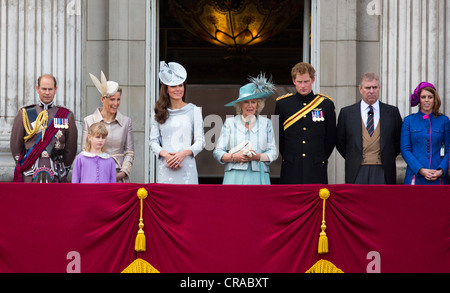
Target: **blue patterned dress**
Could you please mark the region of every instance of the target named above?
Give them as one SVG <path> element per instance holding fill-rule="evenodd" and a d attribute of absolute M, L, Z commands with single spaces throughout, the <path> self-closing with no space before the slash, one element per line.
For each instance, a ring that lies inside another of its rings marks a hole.
<path fill-rule="evenodd" d="M 251 185 L 266 185 L 270 184 L 270 172 L 269 165 L 278 158 L 278 154 L 271 120 L 261 116 L 258 117 L 254 125 L 250 130 L 245 127 L 241 120 L 240 115 L 231 118 L 227 118 L 222 128 L 221 134 L 216 145 L 213 155 L 218 162 L 225 165 L 225 170 L 223 184 L 233 184 L 238 185 L 242 184 Z M 264 162 L 253 161 L 244 163 L 223 163 L 221 160 L 224 154 L 244 141 L 250 141 L 254 150 L 258 153 L 265 153 L 270 161 Z"/>

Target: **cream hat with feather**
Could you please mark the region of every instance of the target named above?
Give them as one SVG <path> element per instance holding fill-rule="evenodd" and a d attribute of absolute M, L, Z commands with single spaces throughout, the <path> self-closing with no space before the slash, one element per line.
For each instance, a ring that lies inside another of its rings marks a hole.
<path fill-rule="evenodd" d="M 94 84 L 98 90 L 101 94 L 101 96 L 105 98 L 113 95 L 116 94 L 119 88 L 119 84 L 117 82 L 111 81 L 107 81 L 107 80 L 102 70 L 101 72 L 101 81 L 93 75 L 90 72 L 90 76 Z"/>

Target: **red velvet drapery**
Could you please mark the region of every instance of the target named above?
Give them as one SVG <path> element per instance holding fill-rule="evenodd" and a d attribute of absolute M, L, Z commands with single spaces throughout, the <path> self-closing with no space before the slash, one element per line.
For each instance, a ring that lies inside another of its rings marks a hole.
<path fill-rule="evenodd" d="M 402 272 L 450 272 L 450 186 L 401 186 L 311 185 L 233 186 L 211 185 L 113 184 L 31 184 L 2 183 L 0 187 L 0 272 L 66 272 L 72 259 L 67 259 L 70 252 L 79 253 L 81 273 L 100 272 L 121 272 L 137 258 L 142 258 L 162 273 L 304 273 L 321 259 L 328 260 L 346 273 L 365 273 L 373 263 L 373 253 L 378 256 L 376 265 L 383 273 Z M 318 196 L 321 188 L 328 188 L 332 194 L 326 202 L 326 232 L 329 243 L 329 254 L 319 255 L 317 249 L 321 223 L 323 202 Z M 147 252 L 137 253 L 134 248 L 139 223 L 140 203 L 136 191 L 145 187 L 149 195 L 143 202 L 144 229 L 147 242 Z"/>

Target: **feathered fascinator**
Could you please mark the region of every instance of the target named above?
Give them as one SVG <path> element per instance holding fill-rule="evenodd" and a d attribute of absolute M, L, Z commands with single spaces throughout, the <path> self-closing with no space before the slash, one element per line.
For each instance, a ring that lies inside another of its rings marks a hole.
<path fill-rule="evenodd" d="M 93 75 L 90 72 L 90 76 L 94 84 L 100 93 L 103 98 L 109 97 L 117 93 L 119 86 L 120 85 L 116 82 L 112 81 L 107 81 L 107 80 L 102 70 L 101 73 L 101 81 Z"/>
<path fill-rule="evenodd" d="M 254 89 L 255 94 L 267 92 L 273 94 L 274 90 L 275 90 L 275 86 L 272 81 L 272 77 L 269 79 L 266 78 L 265 73 L 259 73 L 261 74 L 256 77 L 249 77 L 248 80 L 252 83 L 254 84 L 255 90 Z"/>
<path fill-rule="evenodd" d="M 272 82 L 272 78 L 268 79 L 266 78 L 265 73 L 261 73 L 256 77 L 248 77 L 250 82 L 244 86 L 240 88 L 239 95 L 238 99 L 225 105 L 226 107 L 233 106 L 237 103 L 248 100 L 257 99 L 266 99 L 270 97 L 274 92 L 275 86 Z"/>

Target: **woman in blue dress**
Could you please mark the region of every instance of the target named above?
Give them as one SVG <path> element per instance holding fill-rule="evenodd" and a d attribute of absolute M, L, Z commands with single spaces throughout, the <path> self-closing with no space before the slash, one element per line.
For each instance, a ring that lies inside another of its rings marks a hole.
<path fill-rule="evenodd" d="M 170 184 L 198 184 L 198 175 L 195 158 L 203 149 L 205 145 L 203 122 L 201 108 L 191 103 L 186 103 L 185 98 L 186 83 L 187 73 L 183 66 L 177 63 L 173 62 L 166 63 L 162 61 L 159 75 L 161 83 L 160 97 L 156 103 L 151 123 L 150 144 L 151 149 L 158 159 L 157 183 Z"/>
<path fill-rule="evenodd" d="M 407 164 L 407 168 L 404 183 L 414 185 L 431 185 L 448 184 L 449 153 L 450 137 L 450 125 L 449 118 L 440 112 L 441 100 L 434 85 L 427 82 L 421 82 L 410 97 L 411 107 L 419 106 L 419 111 L 406 117 L 403 123 L 401 135 L 401 152 L 404 159 Z"/>
<path fill-rule="evenodd" d="M 235 106 L 237 115 L 231 118 L 227 118 L 222 128 L 221 134 L 217 142 L 213 155 L 218 162 L 225 165 L 225 170 L 223 184 L 248 184 L 246 185 L 270 184 L 270 180 L 269 165 L 278 158 L 278 151 L 276 147 L 273 128 L 271 120 L 259 115 L 264 107 L 265 100 L 273 94 L 274 85 L 262 74 L 256 78 L 250 78 L 251 82 L 240 88 L 238 99 L 226 105 L 228 107 Z"/>

